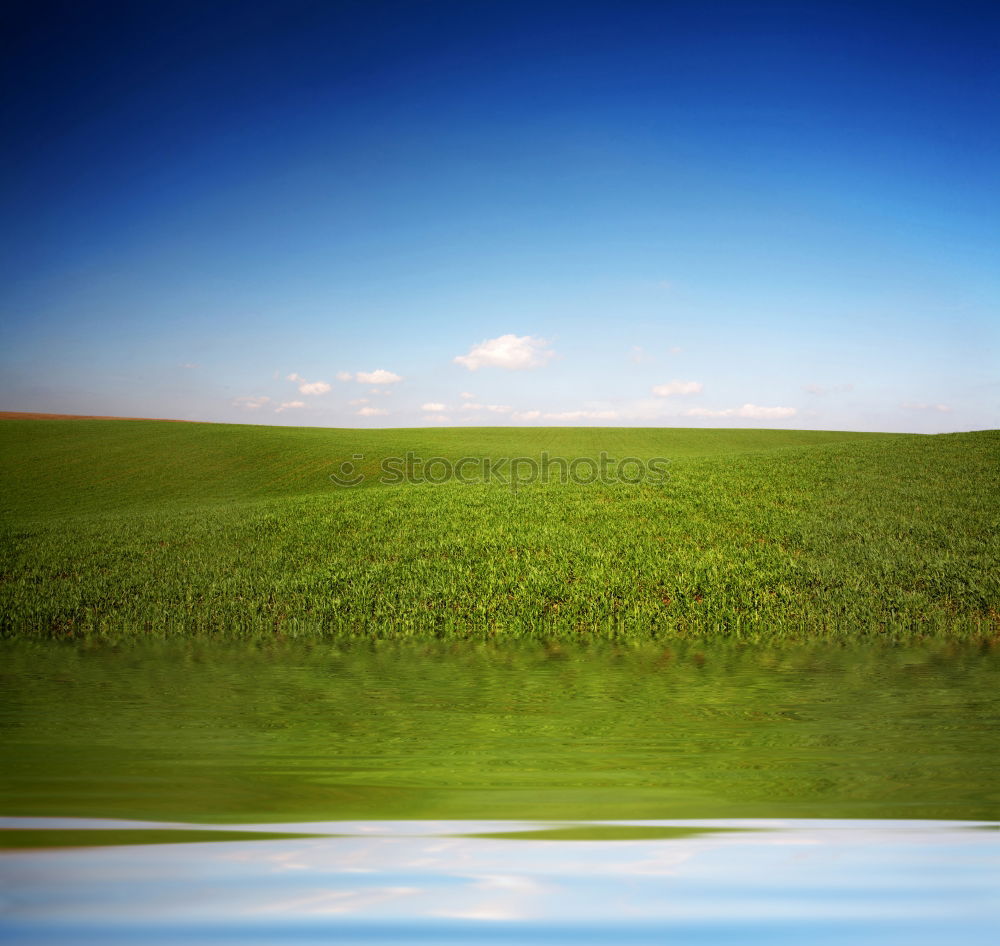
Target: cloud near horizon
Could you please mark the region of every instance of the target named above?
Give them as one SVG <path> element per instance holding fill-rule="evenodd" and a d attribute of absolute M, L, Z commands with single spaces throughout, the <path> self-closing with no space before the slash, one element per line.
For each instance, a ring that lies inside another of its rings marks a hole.
<path fill-rule="evenodd" d="M 297 401 L 290 401 L 281 403 L 275 410 L 275 413 L 280 413 L 289 409 L 300 409 L 306 407 L 305 402 L 296 400 Z"/>
<path fill-rule="evenodd" d="M 493 339 L 486 340 L 473 347 L 468 354 L 456 356 L 452 362 L 462 365 L 470 371 L 475 371 L 484 366 L 500 367 L 506 370 L 525 370 L 543 366 L 555 356 L 555 352 L 548 348 L 549 342 L 544 339 L 528 335 L 524 336 L 506 334 Z"/>
<path fill-rule="evenodd" d="M 793 416 L 798 413 L 796 408 L 779 406 L 771 407 L 760 406 L 748 403 L 739 408 L 731 408 L 716 410 L 705 408 L 691 408 L 684 412 L 687 416 L 704 417 L 735 417 L 759 419 L 779 419 Z"/>
<path fill-rule="evenodd" d="M 616 419 L 620 416 L 618 411 L 610 410 L 596 411 L 580 410 L 575 411 L 553 412 L 543 414 L 544 418 L 555 420 L 579 420 L 583 419 L 596 420 L 609 420 Z"/>
<path fill-rule="evenodd" d="M 357 415 L 362 416 L 383 416 L 389 413 L 388 409 L 384 408 L 372 407 L 363 407 L 356 412 Z"/>
<path fill-rule="evenodd" d="M 270 397 L 266 396 L 241 396 L 234 399 L 231 403 L 235 406 L 250 410 L 256 410 L 265 405 L 271 401 Z"/>
<path fill-rule="evenodd" d="M 461 405 L 462 410 L 470 411 L 485 410 L 490 412 L 503 414 L 511 412 L 512 408 L 507 405 L 489 405 L 472 402 L 468 402 Z"/>
<path fill-rule="evenodd" d="M 667 383 L 657 385 L 652 388 L 652 393 L 660 397 L 666 397 L 678 395 L 687 395 L 700 393 L 703 389 L 703 383 L 694 381 L 685 381 L 674 379 Z"/>
<path fill-rule="evenodd" d="M 369 372 L 357 372 L 355 376 L 356 381 L 363 384 L 383 385 L 401 382 L 404 379 L 399 375 L 384 369 L 376 369 L 375 371 Z"/>
<path fill-rule="evenodd" d="M 900 405 L 901 408 L 906 410 L 927 411 L 931 411 L 943 413 L 949 413 L 953 410 L 950 406 L 943 404 L 913 403 L 908 402 Z"/>

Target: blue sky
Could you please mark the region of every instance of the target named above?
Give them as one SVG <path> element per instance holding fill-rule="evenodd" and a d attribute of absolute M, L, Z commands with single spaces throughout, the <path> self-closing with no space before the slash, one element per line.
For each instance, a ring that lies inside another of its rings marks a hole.
<path fill-rule="evenodd" d="M 327 426 L 421 426 L 431 424 L 563 424 L 790 427 L 935 432 L 1000 426 L 1000 7 L 958 3 L 740 3 L 294 2 L 278 3 L 24 4 L 11 14 L 5 32 L 3 125 L 0 409 Z"/>

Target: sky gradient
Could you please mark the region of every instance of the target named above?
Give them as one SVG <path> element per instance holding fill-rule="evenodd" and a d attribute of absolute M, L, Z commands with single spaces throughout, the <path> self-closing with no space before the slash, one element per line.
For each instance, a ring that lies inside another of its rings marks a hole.
<path fill-rule="evenodd" d="M 529 424 L 786 427 L 929 432 L 1000 427 L 1000 6 L 958 3 L 739 3 L 295 2 L 278 3 L 16 4 L 4 15 L 3 128 L 0 409 L 344 427 Z"/>

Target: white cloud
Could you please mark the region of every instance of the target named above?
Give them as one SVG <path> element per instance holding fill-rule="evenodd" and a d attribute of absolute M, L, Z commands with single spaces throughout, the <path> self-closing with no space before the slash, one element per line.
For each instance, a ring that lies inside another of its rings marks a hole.
<path fill-rule="evenodd" d="M 348 402 L 350 406 L 358 406 L 366 404 L 369 402 L 369 399 L 365 397 L 352 399 Z"/>
<path fill-rule="evenodd" d="M 619 418 L 619 412 L 612 410 L 595 411 L 579 410 L 576 411 L 554 412 L 546 413 L 543 415 L 546 419 L 561 420 L 567 420 L 567 421 L 584 419 L 597 420 L 609 420 Z"/>
<path fill-rule="evenodd" d="M 486 340 L 473 347 L 467 355 L 455 356 L 454 363 L 462 365 L 472 372 L 484 366 L 493 366 L 511 370 L 522 370 L 544 366 L 555 354 L 552 350 L 547 348 L 548 341 L 532 336 L 519 336 L 508 334 L 494 339 Z"/>
<path fill-rule="evenodd" d="M 692 381 L 683 381 L 674 379 L 669 382 L 652 387 L 652 393 L 660 397 L 667 397 L 677 395 L 687 395 L 700 393 L 703 388 L 703 383 Z"/>
<path fill-rule="evenodd" d="M 761 419 L 778 419 L 792 416 L 797 413 L 797 409 L 792 407 L 767 407 L 746 403 L 742 407 L 717 410 L 705 408 L 691 408 L 684 413 L 689 416 L 716 417 L 735 417 Z"/>
<path fill-rule="evenodd" d="M 636 364 L 641 364 L 650 360 L 650 356 L 645 351 L 642 346 L 636 346 L 632 346 L 629 357 L 632 362 Z"/>
<path fill-rule="evenodd" d="M 668 354 L 679 354 L 684 350 L 680 347 L 675 345 L 668 348 Z"/>
<path fill-rule="evenodd" d="M 277 414 L 289 409 L 300 409 L 306 406 L 304 402 L 296 400 L 297 401 L 290 401 L 281 403 L 275 410 Z"/>
<path fill-rule="evenodd" d="M 429 402 L 422 405 L 421 410 L 428 412 L 441 412 L 447 409 L 443 403 Z"/>
<path fill-rule="evenodd" d="M 363 407 L 356 412 L 359 416 L 381 416 L 386 415 L 389 413 L 388 409 L 373 407 Z"/>
<path fill-rule="evenodd" d="M 949 413 L 953 410 L 950 406 L 942 404 L 912 403 L 908 402 L 900 405 L 902 409 L 910 410 L 929 411 L 945 413 Z"/>
<path fill-rule="evenodd" d="M 353 376 L 350 372 L 344 371 L 338 371 L 335 376 L 338 381 L 343 382 L 348 382 L 352 380 Z"/>
<path fill-rule="evenodd" d="M 507 413 L 511 412 L 512 408 L 506 405 L 489 405 L 473 402 L 468 402 L 462 405 L 460 409 L 469 411 L 484 410 L 496 413 Z"/>
<path fill-rule="evenodd" d="M 232 403 L 235 406 L 250 410 L 255 410 L 270 402 L 270 398 L 266 396 L 242 396 L 234 399 Z"/>
<path fill-rule="evenodd" d="M 392 384 L 401 382 L 404 378 L 394 373 L 381 368 L 371 372 L 357 372 L 354 379 L 360 383 L 377 385 Z"/>
<path fill-rule="evenodd" d="M 430 415 L 427 419 L 436 423 L 449 423 L 451 419 L 450 417 L 439 413 L 435 413 Z"/>
<path fill-rule="evenodd" d="M 308 395 L 315 395 L 327 393 L 331 390 L 331 385 L 324 381 L 309 382 L 305 379 L 296 373 L 292 373 L 287 376 L 287 380 L 297 383 L 299 392 Z"/>
<path fill-rule="evenodd" d="M 512 419 L 520 421 L 527 421 L 534 420 L 541 417 L 541 411 L 537 410 L 529 410 L 527 411 L 523 411 L 515 412 L 511 415 Z"/>
<path fill-rule="evenodd" d="M 475 399 L 476 395 L 472 393 L 468 392 L 461 392 L 460 397 L 466 400 Z"/>

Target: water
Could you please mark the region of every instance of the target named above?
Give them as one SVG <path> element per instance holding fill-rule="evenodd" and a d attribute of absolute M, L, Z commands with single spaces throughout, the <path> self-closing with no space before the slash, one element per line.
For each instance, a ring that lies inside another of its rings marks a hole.
<path fill-rule="evenodd" d="M 343 646 L 275 642 L 267 646 L 145 645 L 122 648 L 13 644 L 3 646 L 2 773 L 0 783 L 0 876 L 4 889 L 0 939 L 23 943 L 210 942 L 297 943 L 542 942 L 993 943 L 1000 920 L 1000 657 L 988 648 L 811 648 Z"/>
<path fill-rule="evenodd" d="M 26 943 L 407 943 L 552 942 L 643 943 L 807 943 L 994 944 L 1000 907 L 1000 826 L 918 821 L 706 821 L 682 824 L 576 825 L 569 829 L 510 822 L 349 822 L 282 826 L 339 835 L 326 838 L 148 845 L 7 854 L 0 865 L 7 879 L 6 939 Z M 106 832 L 93 822 L 86 827 L 96 838 Z"/>

